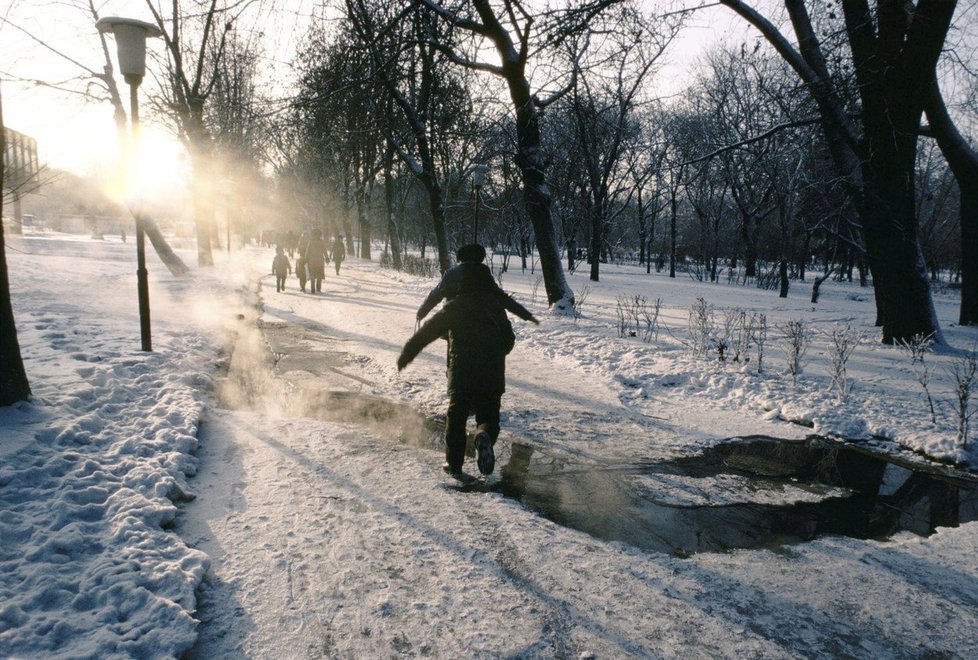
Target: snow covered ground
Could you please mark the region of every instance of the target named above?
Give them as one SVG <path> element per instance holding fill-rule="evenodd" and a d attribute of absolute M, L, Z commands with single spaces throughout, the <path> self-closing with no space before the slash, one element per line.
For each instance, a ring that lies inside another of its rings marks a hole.
<path fill-rule="evenodd" d="M 444 348 L 434 344 L 400 375 L 393 361 L 414 327 L 414 312 L 432 283 L 350 258 L 337 278 L 329 269 L 323 295 L 275 292 L 270 250 L 251 247 L 191 279 L 174 278 L 150 255 L 154 353 L 140 353 L 133 245 L 60 235 L 9 237 L 7 255 L 20 342 L 34 394 L 32 401 L 0 410 L 0 656 L 31 657 L 541 657 L 974 657 L 978 619 L 978 523 L 942 529 L 928 539 L 904 532 L 882 542 L 826 535 L 808 543 L 679 557 L 604 540 L 553 522 L 496 492 L 458 492 L 441 472 L 439 450 L 420 440 L 417 417 L 405 413 L 373 423 L 355 402 L 389 401 L 393 409 L 435 416 L 444 411 Z M 976 329 L 954 327 L 955 300 L 938 294 L 935 302 L 951 348 L 926 357 L 939 415 L 934 424 L 906 352 L 866 340 L 847 364 L 853 390 L 842 404 L 831 389 L 827 331 L 836 327 L 872 328 L 872 294 L 851 284 L 828 283 L 813 310 L 807 285 L 794 287 L 788 300 L 758 289 L 647 275 L 630 266 L 606 266 L 599 284 L 578 273 L 569 278 L 579 296 L 588 287 L 580 319 L 548 316 L 537 274 L 509 270 L 502 285 L 542 317 L 540 327 L 516 321 L 517 345 L 509 359 L 498 472 L 517 459 L 513 447 L 531 447 L 548 460 L 609 470 L 684 455 L 733 437 L 760 434 L 791 439 L 813 432 L 848 437 L 894 453 L 906 448 L 978 467 L 978 454 L 956 444 L 948 370 L 978 339 Z M 767 315 L 768 335 L 763 363 L 708 360 L 691 354 L 687 318 L 698 297 L 714 307 L 717 325 L 732 311 Z M 659 337 L 618 337 L 616 301 L 638 295 L 662 300 Z M 797 380 L 785 374 L 778 324 L 805 318 L 817 332 Z M 658 489 L 661 500 L 686 503 L 692 495 L 679 484 L 635 479 L 634 488 Z M 751 495 L 785 505 L 812 495 L 787 488 Z"/>

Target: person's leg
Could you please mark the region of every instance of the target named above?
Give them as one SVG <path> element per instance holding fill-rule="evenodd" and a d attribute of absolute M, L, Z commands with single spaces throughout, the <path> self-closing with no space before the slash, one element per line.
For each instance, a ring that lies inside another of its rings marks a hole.
<path fill-rule="evenodd" d="M 446 462 L 450 470 L 461 470 L 464 461 L 466 438 L 466 425 L 472 401 L 470 395 L 451 393 L 446 418 L 446 430 L 445 434 L 446 446 Z"/>
<path fill-rule="evenodd" d="M 495 456 L 493 447 L 500 431 L 500 408 L 501 394 L 497 393 L 476 396 L 473 402 L 475 407 L 477 430 L 474 443 L 477 451 L 477 461 L 480 472 L 484 475 L 488 475 L 493 472 L 495 463 Z"/>
<path fill-rule="evenodd" d="M 498 437 L 500 430 L 500 420 L 501 394 L 495 392 L 494 394 L 480 395 L 474 403 L 476 415 L 476 422 L 478 430 L 487 432 L 494 445 Z"/>

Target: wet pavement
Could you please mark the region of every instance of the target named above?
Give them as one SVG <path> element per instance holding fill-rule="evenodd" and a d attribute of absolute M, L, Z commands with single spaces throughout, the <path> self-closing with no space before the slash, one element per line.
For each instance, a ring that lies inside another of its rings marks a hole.
<path fill-rule="evenodd" d="M 541 450 L 529 441 L 502 437 L 497 445 L 497 474 L 465 486 L 446 479 L 446 487 L 458 489 L 463 497 L 491 491 L 518 501 L 525 507 L 559 524 L 610 541 L 622 542 L 641 549 L 681 556 L 743 548 L 780 548 L 830 534 L 882 540 L 904 530 L 926 537 L 942 526 L 954 526 L 978 519 L 978 476 L 908 455 L 883 455 L 855 445 L 812 436 L 802 441 L 761 437 L 734 438 L 701 451 L 661 461 L 636 464 L 602 464 Z M 284 413 L 328 421 L 364 424 L 384 438 L 443 453 L 443 422 L 426 418 L 410 406 L 360 393 L 363 381 L 345 371 L 341 345 L 317 346 L 313 351 L 290 330 L 291 344 L 282 350 L 282 337 L 275 341 L 275 328 L 266 329 L 276 362 L 276 379 L 291 371 Z M 232 358 L 228 381 L 238 382 L 234 390 L 255 391 L 256 369 L 237 370 Z M 298 376 L 291 369 L 311 364 L 319 366 Z M 240 397 L 226 397 L 229 407 L 243 407 Z"/>

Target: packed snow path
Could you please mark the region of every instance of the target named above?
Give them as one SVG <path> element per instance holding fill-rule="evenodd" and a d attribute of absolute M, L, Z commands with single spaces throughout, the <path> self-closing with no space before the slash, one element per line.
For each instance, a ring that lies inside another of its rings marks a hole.
<path fill-rule="evenodd" d="M 444 347 L 432 346 L 402 375 L 395 374 L 394 358 L 413 328 L 415 307 L 429 284 L 353 262 L 337 277 L 327 277 L 323 296 L 305 295 L 262 288 L 264 337 L 247 318 L 240 326 L 237 359 L 250 376 L 247 400 L 212 410 L 202 425 L 199 475 L 191 482 L 198 496 L 183 512 L 177 530 L 191 545 L 211 556 L 211 570 L 200 594 L 201 627 L 194 657 L 376 657 L 398 655 L 441 657 L 791 657 L 806 655 L 869 657 L 970 656 L 978 623 L 978 556 L 972 524 L 924 539 L 904 533 L 886 544 L 833 537 L 785 549 L 703 554 L 684 560 L 602 541 L 551 523 L 494 493 L 460 493 L 446 486 L 437 451 L 399 443 L 397 423 L 387 429 L 302 417 L 310 391 L 355 392 L 407 401 L 434 415 L 444 408 Z M 694 402 L 631 401 L 629 384 L 606 378 L 597 363 L 577 359 L 553 337 L 564 329 L 520 325 L 517 347 L 510 358 L 503 426 L 556 454 L 564 452 L 598 461 L 642 460 L 673 454 L 688 446 L 740 434 L 793 432 L 752 416 L 714 410 Z M 263 361 L 265 340 L 271 346 L 274 368 Z"/>

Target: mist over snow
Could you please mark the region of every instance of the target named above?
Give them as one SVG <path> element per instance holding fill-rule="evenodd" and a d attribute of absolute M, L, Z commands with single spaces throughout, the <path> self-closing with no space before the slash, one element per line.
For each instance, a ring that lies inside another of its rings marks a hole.
<path fill-rule="evenodd" d="M 33 393 L 31 401 L 0 409 L 0 657 L 595 657 L 973 657 L 978 618 L 978 523 L 942 528 L 927 538 L 904 532 L 880 541 L 826 535 L 805 543 L 678 556 L 636 548 L 557 524 L 498 492 L 458 492 L 439 470 L 443 458 L 425 422 L 445 413 L 444 345 L 432 344 L 401 374 L 394 359 L 414 329 L 416 308 L 434 283 L 349 257 L 337 277 L 329 267 L 322 296 L 302 294 L 292 276 L 284 293 L 275 293 L 270 249 L 250 246 L 187 278 L 175 278 L 149 253 L 153 353 L 140 353 L 134 244 L 48 233 L 8 237 L 7 256 L 18 335 Z M 548 313 L 537 273 L 511 265 L 501 284 L 542 319 L 540 327 L 514 320 L 518 344 L 509 358 L 497 474 L 524 457 L 622 474 L 623 485 L 674 508 L 744 504 L 783 506 L 836 496 L 796 486 L 750 493 L 717 477 L 707 489 L 678 477 L 634 475 L 620 468 L 690 455 L 733 438 L 762 435 L 795 440 L 816 432 L 915 460 L 914 451 L 975 469 L 978 453 L 957 441 L 950 370 L 978 340 L 978 329 L 955 326 L 958 299 L 938 290 L 934 299 L 949 347 L 925 354 L 938 414 L 934 423 L 906 350 L 876 342 L 872 290 L 826 281 L 819 304 L 808 303 L 810 285 L 794 285 L 787 300 L 754 288 L 669 278 L 631 266 L 604 265 L 599 284 L 579 272 L 567 276 L 582 302 L 579 318 Z M 768 335 L 760 373 L 754 345 L 746 362 L 693 355 L 690 308 L 712 310 L 718 328 L 733 313 L 765 314 Z M 832 387 L 829 331 L 850 326 L 867 333 L 846 365 L 850 391 L 843 402 Z M 620 336 L 617 308 L 635 295 L 661 301 L 657 333 Z M 796 379 L 786 373 L 780 326 L 803 318 L 815 333 Z"/>

